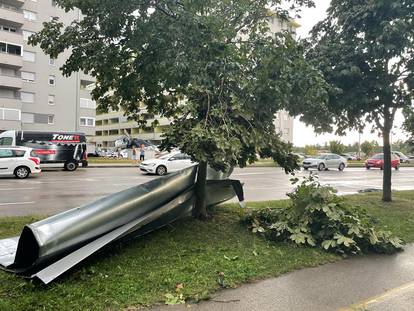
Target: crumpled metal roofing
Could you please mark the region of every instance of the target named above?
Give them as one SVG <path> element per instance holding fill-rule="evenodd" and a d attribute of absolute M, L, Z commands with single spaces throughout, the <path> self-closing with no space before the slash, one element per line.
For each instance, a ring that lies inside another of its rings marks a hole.
<path fill-rule="evenodd" d="M 195 200 L 194 188 L 196 179 L 197 165 L 184 170 L 125 190 L 80 207 L 73 209 L 25 226 L 20 236 L 0 240 L 0 268 L 25 276 L 39 279 L 46 284 L 50 282 L 63 273 L 106 245 L 127 235 L 134 235 L 139 236 L 155 230 L 191 213 Z M 238 180 L 223 179 L 223 180 L 207 180 L 207 205 L 214 205 L 229 200 L 237 194 L 240 201 L 244 201 L 242 186 Z M 219 175 L 224 179 L 228 175 Z"/>

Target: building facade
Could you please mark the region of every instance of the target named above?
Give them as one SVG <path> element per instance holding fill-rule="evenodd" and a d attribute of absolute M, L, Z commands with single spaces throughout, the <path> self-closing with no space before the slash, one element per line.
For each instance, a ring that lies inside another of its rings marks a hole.
<path fill-rule="evenodd" d="M 73 74 L 69 77 L 63 77 L 59 69 L 70 54 L 70 51 L 66 51 L 56 59 L 52 59 L 39 48 L 28 45 L 28 37 L 42 29 L 42 23 L 55 18 L 67 25 L 80 18 L 79 10 L 65 12 L 56 6 L 53 0 L 0 0 L 0 131 L 15 129 L 17 130 L 54 131 L 76 131 L 83 132 L 91 139 L 95 134 L 95 103 L 91 99 L 87 86 L 93 83 L 93 78 L 82 73 Z"/>

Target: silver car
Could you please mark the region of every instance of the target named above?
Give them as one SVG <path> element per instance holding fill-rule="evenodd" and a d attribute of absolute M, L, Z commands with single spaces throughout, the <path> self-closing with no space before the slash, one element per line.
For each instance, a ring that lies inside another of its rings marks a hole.
<path fill-rule="evenodd" d="M 320 171 L 326 170 L 329 169 L 337 169 L 341 171 L 343 171 L 347 166 L 347 159 L 336 154 L 329 153 L 325 153 L 313 158 L 306 158 L 303 162 L 303 167 L 306 171 L 310 168 L 314 168 L 319 170 Z"/>
<path fill-rule="evenodd" d="M 393 154 L 399 157 L 401 163 L 410 163 L 410 158 L 406 156 L 406 155 L 401 152 L 397 151 L 392 151 L 392 155 Z"/>

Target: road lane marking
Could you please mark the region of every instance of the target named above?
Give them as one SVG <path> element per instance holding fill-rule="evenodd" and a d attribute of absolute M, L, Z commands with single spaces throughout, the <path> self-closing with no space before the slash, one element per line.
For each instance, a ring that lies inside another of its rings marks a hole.
<path fill-rule="evenodd" d="M 380 303 L 386 301 L 387 299 L 394 298 L 400 294 L 408 290 L 414 289 L 414 282 L 410 282 L 398 287 L 388 290 L 384 293 L 376 296 L 374 296 L 362 301 L 349 307 L 343 308 L 341 308 L 337 311 L 351 311 L 364 310 L 368 308 L 368 306 L 376 303 Z"/>
<path fill-rule="evenodd" d="M 0 203 L 0 206 L 11 205 L 22 205 L 29 204 L 33 204 L 36 202 L 32 201 L 27 201 L 29 202 L 14 202 L 4 203 Z"/>
<path fill-rule="evenodd" d="M 5 188 L 1 189 L 0 187 L 0 191 L 8 191 L 23 190 L 32 190 L 37 188 Z"/>

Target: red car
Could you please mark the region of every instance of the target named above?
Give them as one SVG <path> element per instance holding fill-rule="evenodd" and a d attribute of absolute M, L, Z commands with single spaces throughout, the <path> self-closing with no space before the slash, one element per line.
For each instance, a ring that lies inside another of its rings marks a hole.
<path fill-rule="evenodd" d="M 375 168 L 379 168 L 383 171 L 384 163 L 384 157 L 383 153 L 379 153 L 366 160 L 365 165 L 366 169 L 370 169 L 371 167 Z M 399 169 L 400 161 L 399 157 L 393 154 L 391 154 L 391 167 L 396 169 L 397 170 Z"/>

